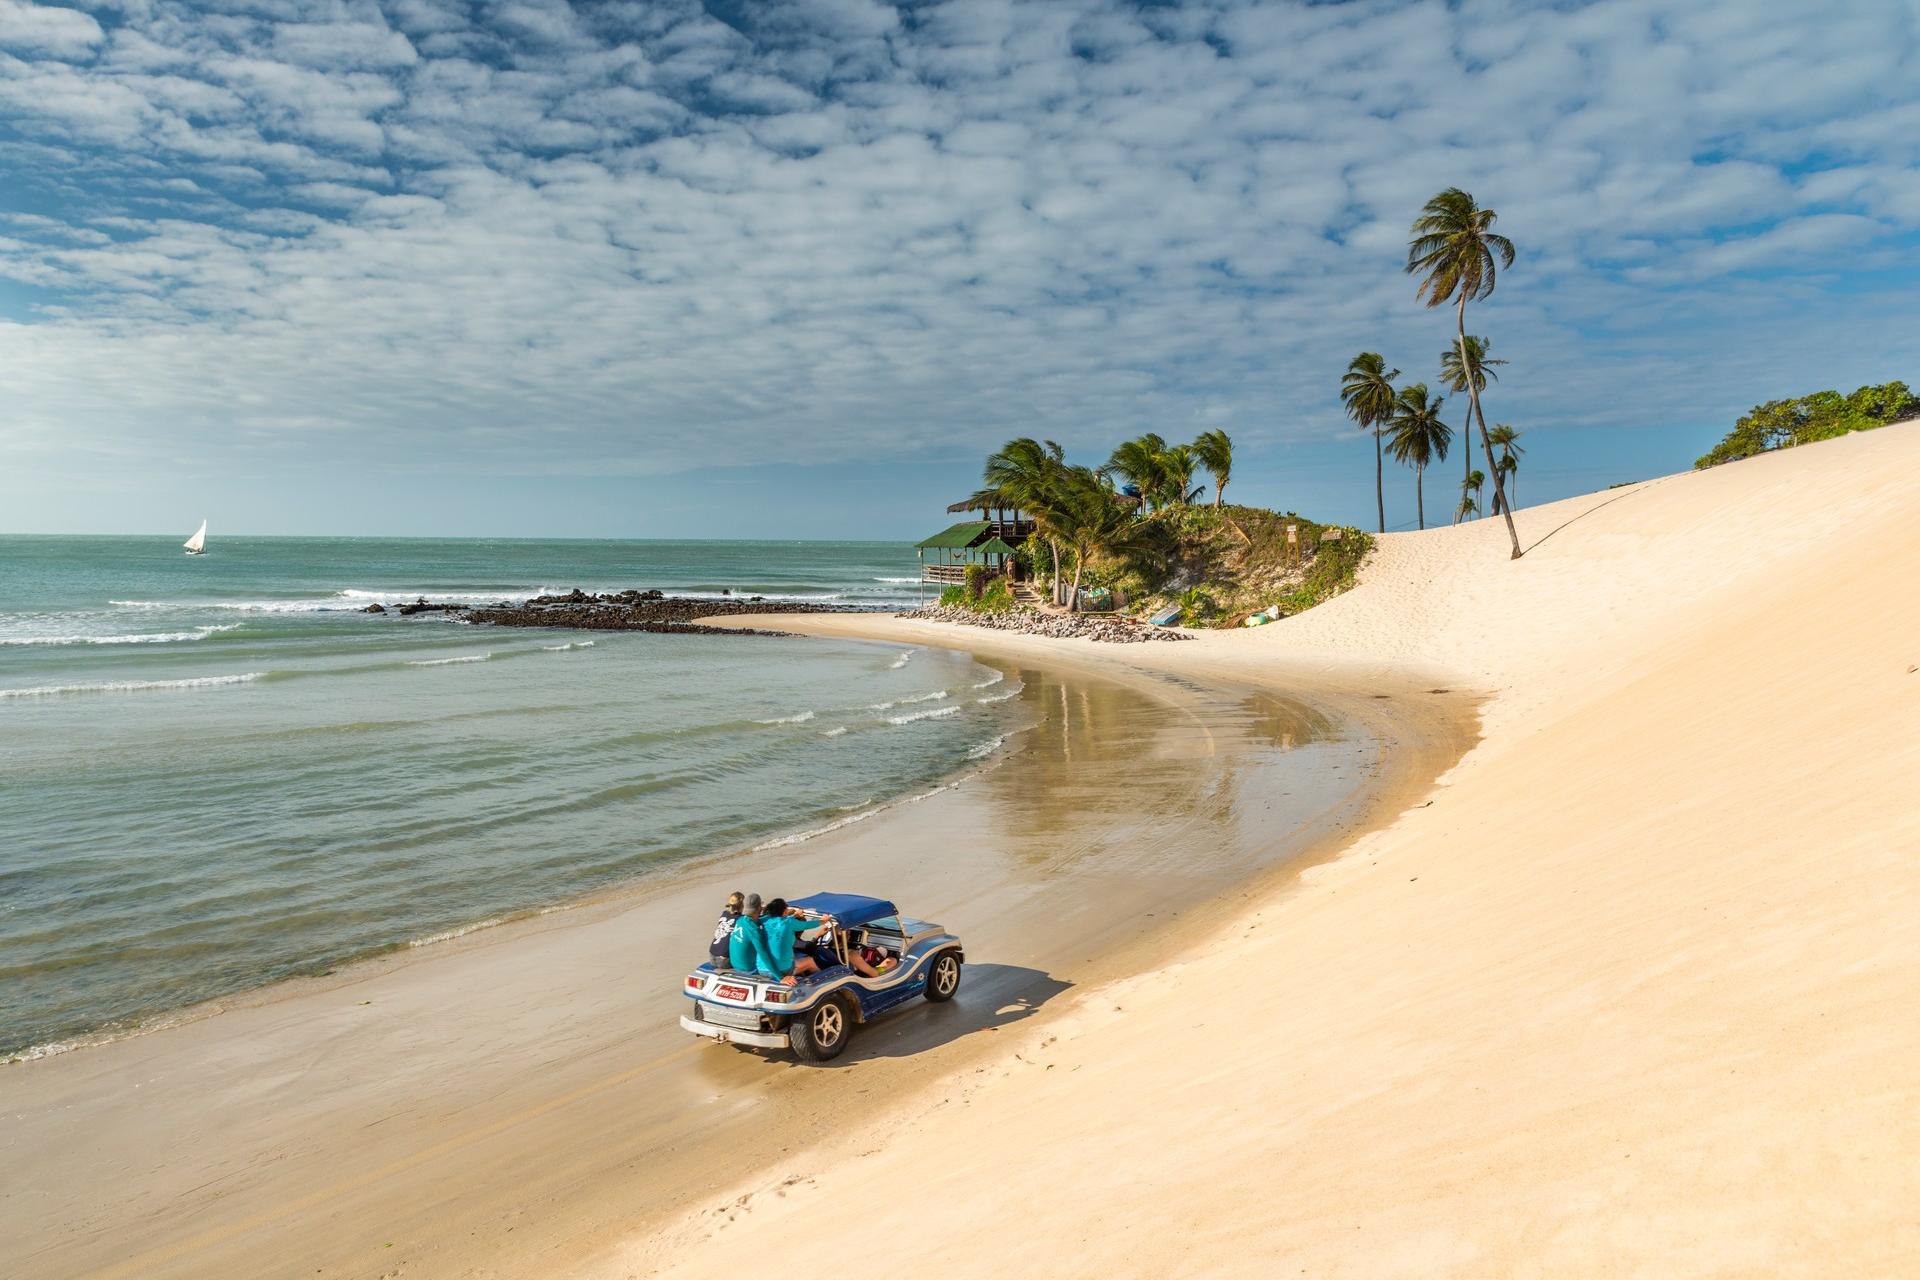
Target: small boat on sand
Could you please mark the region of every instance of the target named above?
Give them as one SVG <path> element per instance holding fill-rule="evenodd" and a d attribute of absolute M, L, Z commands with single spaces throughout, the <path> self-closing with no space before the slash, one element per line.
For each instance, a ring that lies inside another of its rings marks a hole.
<path fill-rule="evenodd" d="M 193 555 L 205 554 L 205 541 L 207 529 L 207 523 L 204 519 L 198 530 L 183 544 L 186 554 Z"/>

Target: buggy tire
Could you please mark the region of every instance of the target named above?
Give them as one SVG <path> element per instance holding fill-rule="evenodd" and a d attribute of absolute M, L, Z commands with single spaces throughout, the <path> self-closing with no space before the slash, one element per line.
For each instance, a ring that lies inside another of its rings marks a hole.
<path fill-rule="evenodd" d="M 950 1001 L 959 990 L 962 966 L 957 952 L 948 949 L 935 957 L 929 972 L 924 996 L 931 1002 L 940 1003 Z"/>
<path fill-rule="evenodd" d="M 798 1059 L 810 1063 L 823 1063 L 838 1057 L 846 1048 L 852 1036 L 854 1022 L 847 1003 L 836 997 L 824 1000 L 812 1010 L 793 1016 L 788 1025 L 788 1042 Z"/>

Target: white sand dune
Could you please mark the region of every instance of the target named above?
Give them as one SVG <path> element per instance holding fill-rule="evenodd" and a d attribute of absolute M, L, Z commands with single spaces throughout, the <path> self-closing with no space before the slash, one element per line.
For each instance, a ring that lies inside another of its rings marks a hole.
<path fill-rule="evenodd" d="M 877 1249 L 923 1275 L 1706 1276 L 1920 1274 L 1920 684 L 1920 425 L 1908 425 L 1522 511 L 1523 561 L 1509 564 L 1497 522 L 1388 537 L 1357 590 L 1299 620 L 1180 645 L 1133 645 L 1119 662 L 1279 673 L 1298 663 L 1412 668 L 1489 691 L 1485 740 L 1416 808 L 1222 928 L 1174 966 L 1080 996 L 1069 1012 L 1005 1035 L 994 1064 L 807 1152 L 664 1234 L 633 1242 L 596 1264 L 600 1274 L 735 1274 L 744 1256 L 871 1259 Z"/>

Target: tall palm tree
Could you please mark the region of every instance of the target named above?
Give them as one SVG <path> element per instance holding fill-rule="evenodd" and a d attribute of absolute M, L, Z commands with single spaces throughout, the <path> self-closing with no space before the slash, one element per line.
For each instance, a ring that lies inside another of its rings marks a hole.
<path fill-rule="evenodd" d="M 1201 434 L 1191 445 L 1193 453 L 1213 478 L 1215 491 L 1214 504 L 1216 508 L 1222 505 L 1225 489 L 1229 482 L 1232 463 L 1233 446 L 1229 435 L 1222 429 L 1212 429 Z"/>
<path fill-rule="evenodd" d="M 1144 500 L 1157 507 L 1166 489 L 1164 463 L 1167 446 L 1158 434 L 1150 432 L 1119 445 L 1100 471 L 1107 474 L 1116 474 L 1139 488 Z"/>
<path fill-rule="evenodd" d="M 1469 193 L 1450 187 L 1429 200 L 1412 226 L 1406 271 L 1423 276 L 1415 294 L 1433 308 L 1456 301 L 1456 340 L 1464 370 L 1473 368 L 1464 322 L 1467 301 L 1487 298 L 1494 291 L 1498 265 L 1511 266 L 1516 256 L 1511 240 L 1491 230 L 1497 216 L 1493 210 L 1480 208 Z M 1478 424 L 1489 470 L 1494 472 L 1497 498 L 1504 499 L 1480 401 L 1480 390 L 1474 377 L 1464 379 L 1473 419 Z M 1511 546 L 1511 559 L 1523 555 L 1510 511 L 1503 509 Z"/>
<path fill-rule="evenodd" d="M 1396 394 L 1390 419 L 1391 433 L 1387 447 L 1398 462 L 1415 467 L 1417 512 L 1420 528 L 1424 529 L 1423 473 L 1427 467 L 1446 458 L 1453 432 L 1438 417 L 1444 398 L 1430 397 L 1425 384 L 1413 384 Z"/>
<path fill-rule="evenodd" d="M 1495 367 L 1509 363 L 1505 360 L 1490 358 L 1487 338 L 1467 334 L 1463 344 L 1450 346 L 1441 353 L 1441 375 L 1443 383 L 1456 394 L 1468 391 L 1468 378 L 1472 377 L 1475 391 L 1483 394 L 1489 379 L 1497 381 L 1498 377 Z M 1464 473 L 1473 470 L 1471 447 L 1463 450 Z"/>
<path fill-rule="evenodd" d="M 1001 499 L 1001 504 L 1025 511 L 1035 519 L 1038 531 L 1047 543 L 1051 555 L 1053 591 L 1056 604 L 1060 595 L 1059 540 L 1047 533 L 1040 515 L 1056 500 L 1065 466 L 1063 448 L 1054 441 L 1037 441 L 1031 438 L 1018 438 L 1009 441 L 987 459 L 983 478 L 987 487 L 978 497 L 991 493 Z"/>
<path fill-rule="evenodd" d="M 1400 375 L 1399 369 L 1386 370 L 1381 354 L 1364 351 L 1352 360 L 1342 380 L 1341 397 L 1348 415 L 1362 429 L 1372 429 L 1376 444 L 1376 495 L 1380 533 L 1385 533 L 1382 430 L 1393 418 L 1397 392 L 1392 381 Z"/>
<path fill-rule="evenodd" d="M 1521 433 L 1508 424 L 1495 424 L 1490 434 L 1491 443 L 1501 451 L 1496 467 L 1504 482 L 1504 501 L 1510 505 L 1517 504 L 1517 471 L 1520 457 L 1525 451 L 1517 442 Z"/>

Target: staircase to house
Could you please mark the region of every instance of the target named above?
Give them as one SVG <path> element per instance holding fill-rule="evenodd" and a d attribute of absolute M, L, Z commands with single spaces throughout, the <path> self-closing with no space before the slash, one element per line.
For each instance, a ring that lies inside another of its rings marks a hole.
<path fill-rule="evenodd" d="M 1013 595 L 1016 603 L 1024 607 L 1043 610 L 1050 610 L 1054 608 L 1043 593 L 1039 592 L 1033 582 L 1024 581 L 1013 583 Z"/>

